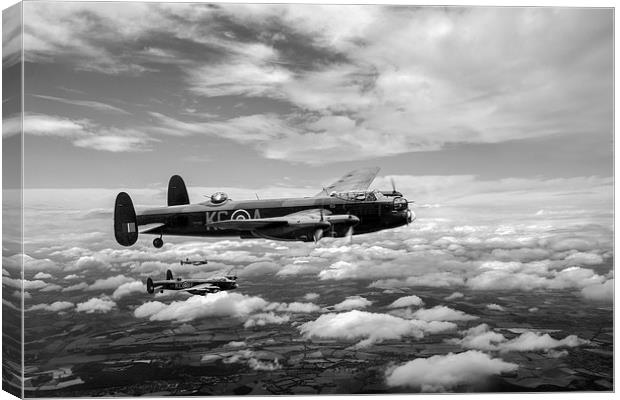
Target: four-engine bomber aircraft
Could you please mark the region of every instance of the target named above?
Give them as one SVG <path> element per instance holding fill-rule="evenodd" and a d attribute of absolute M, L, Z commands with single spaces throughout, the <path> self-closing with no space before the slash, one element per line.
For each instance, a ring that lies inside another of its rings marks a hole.
<path fill-rule="evenodd" d="M 313 197 L 234 201 L 221 191 L 213 194 L 208 201 L 190 205 L 186 185 L 180 176 L 174 174 L 169 181 L 167 199 L 168 206 L 145 210 L 136 214 L 131 198 L 126 192 L 119 193 L 116 198 L 114 216 L 114 231 L 117 242 L 124 246 L 130 246 L 137 242 L 139 232 L 159 236 L 152 241 L 156 249 L 163 246 L 163 235 L 218 237 L 261 238 L 277 240 L 316 242 L 323 237 L 345 237 L 352 234 L 363 234 L 398 227 L 412 222 L 416 217 L 409 207 L 408 202 L 392 183 L 393 191 L 369 191 L 368 188 L 380 169 L 375 167 L 352 171 Z"/>
<path fill-rule="evenodd" d="M 208 293 L 216 293 L 223 290 L 232 290 L 238 287 L 237 281 L 237 276 L 229 275 L 208 279 L 184 279 L 177 277 L 175 280 L 171 270 L 167 270 L 165 280 L 157 281 L 153 281 L 151 277 L 147 278 L 147 292 L 151 294 L 158 290 L 163 293 L 164 289 L 168 290 L 185 291 L 195 295 L 205 295 Z"/>

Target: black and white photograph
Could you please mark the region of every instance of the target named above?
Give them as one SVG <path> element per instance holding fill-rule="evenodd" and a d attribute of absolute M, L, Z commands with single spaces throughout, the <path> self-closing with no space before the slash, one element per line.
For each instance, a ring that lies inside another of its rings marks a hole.
<path fill-rule="evenodd" d="M 440 6 L 368 4 L 40 1 L 3 4 L 2 217 L 2 389 L 17 397 L 50 398 L 197 396 L 350 395 L 482 393 L 614 392 L 614 11 L 613 7 Z"/>

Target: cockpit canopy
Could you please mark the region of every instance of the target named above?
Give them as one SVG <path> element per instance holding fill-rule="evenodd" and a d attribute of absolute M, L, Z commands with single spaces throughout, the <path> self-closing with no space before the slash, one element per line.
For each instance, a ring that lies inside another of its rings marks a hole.
<path fill-rule="evenodd" d="M 346 200 L 353 201 L 368 201 L 366 202 L 376 201 L 381 194 L 379 192 L 371 191 L 353 191 L 349 192 L 331 192 L 329 197 L 334 197 Z"/>

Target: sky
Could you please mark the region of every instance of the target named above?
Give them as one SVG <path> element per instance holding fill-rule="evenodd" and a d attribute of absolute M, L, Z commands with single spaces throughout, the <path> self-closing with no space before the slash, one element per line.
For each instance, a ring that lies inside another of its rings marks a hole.
<path fill-rule="evenodd" d="M 25 186 L 31 188 L 131 188 L 164 187 L 172 174 L 182 174 L 189 186 L 263 189 L 274 186 L 309 189 L 308 195 L 351 169 L 375 165 L 382 167 L 382 175 L 443 177 L 472 176 L 478 182 L 518 179 L 537 181 L 612 176 L 613 17 L 611 9 L 293 5 L 241 5 L 25 2 L 24 6 L 25 140 Z M 15 114 L 5 116 L 5 137 L 18 133 Z M 6 38 L 4 66 L 10 68 L 15 41 Z"/>

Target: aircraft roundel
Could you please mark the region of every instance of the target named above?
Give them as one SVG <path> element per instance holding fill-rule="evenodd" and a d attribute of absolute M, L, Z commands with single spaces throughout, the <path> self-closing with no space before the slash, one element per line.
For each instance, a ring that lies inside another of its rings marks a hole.
<path fill-rule="evenodd" d="M 242 220 L 251 219 L 250 216 L 250 215 L 246 210 L 240 209 L 234 212 L 231 217 L 232 220 Z"/>
<path fill-rule="evenodd" d="M 183 288 L 189 288 L 191 286 L 190 282 L 183 282 L 182 285 Z"/>

